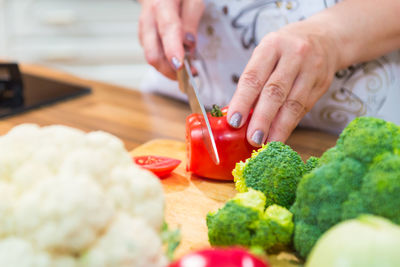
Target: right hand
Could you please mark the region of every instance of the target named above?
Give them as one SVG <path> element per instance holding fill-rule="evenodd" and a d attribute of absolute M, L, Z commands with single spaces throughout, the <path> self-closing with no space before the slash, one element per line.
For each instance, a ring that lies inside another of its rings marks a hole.
<path fill-rule="evenodd" d="M 154 67 L 165 76 L 176 81 L 176 71 L 181 68 L 184 56 L 184 45 L 191 49 L 195 48 L 197 32 L 197 28 L 204 9 L 204 5 L 203 0 L 141 0 L 142 6 L 139 23 L 139 38 L 144 51 L 147 62 Z"/>

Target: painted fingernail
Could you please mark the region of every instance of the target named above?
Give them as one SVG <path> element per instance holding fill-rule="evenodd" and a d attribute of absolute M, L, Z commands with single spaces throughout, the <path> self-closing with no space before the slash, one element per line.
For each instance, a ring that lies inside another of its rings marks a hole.
<path fill-rule="evenodd" d="M 256 130 L 253 134 L 252 138 L 251 138 L 254 143 L 256 143 L 256 144 L 261 146 L 263 141 L 264 134 L 263 131 L 259 130 Z"/>
<path fill-rule="evenodd" d="M 181 67 L 182 63 L 181 62 L 177 57 L 173 57 L 171 60 L 172 64 L 175 69 L 176 70 L 177 70 Z"/>
<path fill-rule="evenodd" d="M 240 126 L 242 118 L 242 115 L 240 113 L 236 112 L 237 113 L 234 113 L 231 117 L 229 121 L 229 123 L 232 127 L 237 128 Z"/>
<path fill-rule="evenodd" d="M 186 33 L 185 36 L 185 42 L 189 45 L 193 46 L 195 44 L 196 40 L 195 36 L 194 35 L 190 33 Z"/>

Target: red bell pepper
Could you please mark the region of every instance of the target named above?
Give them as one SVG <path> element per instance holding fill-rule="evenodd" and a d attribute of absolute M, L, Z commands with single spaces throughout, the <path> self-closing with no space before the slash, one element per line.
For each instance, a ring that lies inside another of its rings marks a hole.
<path fill-rule="evenodd" d="M 175 159 L 166 157 L 149 155 L 147 156 L 139 156 L 133 157 L 134 162 L 144 168 L 151 171 L 152 172 L 160 178 L 164 178 L 170 174 L 181 162 L 180 160 Z"/>
<path fill-rule="evenodd" d="M 227 110 L 227 106 L 221 110 L 215 108 L 211 113 L 207 113 L 210 124 L 213 133 L 220 159 L 220 164 L 216 165 L 213 161 L 207 150 L 202 138 L 202 130 L 201 115 L 197 114 L 192 114 L 187 117 L 186 122 L 186 140 L 188 161 L 187 162 L 187 170 L 197 175 L 208 178 L 222 180 L 233 180 L 232 172 L 237 162 L 242 161 L 250 157 L 254 148 L 247 142 L 246 135 L 248 120 L 242 128 L 238 129 L 233 128 L 228 124 L 226 116 Z"/>
<path fill-rule="evenodd" d="M 185 255 L 179 260 L 175 262 L 170 264 L 169 267 L 191 267 L 195 266 L 202 267 L 245 267 L 249 266 L 254 267 L 269 267 L 268 263 L 264 262 L 260 259 L 251 254 L 245 250 L 240 248 L 229 248 L 225 249 L 219 248 L 215 248 L 213 249 L 207 249 Z"/>

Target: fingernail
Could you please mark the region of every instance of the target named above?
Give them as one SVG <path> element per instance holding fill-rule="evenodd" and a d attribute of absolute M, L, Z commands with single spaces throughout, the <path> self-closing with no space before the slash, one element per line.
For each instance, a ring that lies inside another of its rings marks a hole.
<path fill-rule="evenodd" d="M 240 113 L 236 112 L 237 113 L 234 113 L 231 117 L 229 121 L 229 123 L 232 127 L 237 128 L 240 126 L 242 118 L 242 115 Z"/>
<path fill-rule="evenodd" d="M 263 131 L 259 130 L 256 130 L 253 134 L 252 138 L 251 138 L 254 143 L 256 143 L 256 144 L 261 146 L 263 141 L 264 134 Z"/>
<path fill-rule="evenodd" d="M 194 35 L 190 33 L 186 33 L 185 36 L 185 42 L 189 45 L 193 46 L 195 44 L 196 40 L 195 36 Z"/>
<path fill-rule="evenodd" d="M 177 57 L 173 57 L 171 60 L 172 64 L 175 69 L 176 70 L 177 70 L 181 67 L 182 63 L 181 62 Z"/>

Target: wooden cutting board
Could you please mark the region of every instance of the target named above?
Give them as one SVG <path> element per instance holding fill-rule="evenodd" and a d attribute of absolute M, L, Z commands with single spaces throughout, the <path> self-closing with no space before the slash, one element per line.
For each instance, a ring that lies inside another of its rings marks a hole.
<path fill-rule="evenodd" d="M 139 146 L 130 153 L 134 156 L 145 155 L 154 155 L 171 157 L 183 161 L 168 178 L 162 180 L 166 201 L 166 221 L 172 227 L 178 227 L 181 229 L 182 237 L 181 243 L 174 255 L 178 258 L 187 253 L 198 249 L 210 247 L 208 240 L 206 221 L 206 216 L 209 211 L 214 211 L 223 206 L 225 202 L 236 194 L 235 188 L 233 182 L 224 182 L 200 178 L 190 173 L 186 172 L 186 154 L 185 143 L 171 140 L 157 139 Z M 268 258 L 272 266 L 284 267 L 289 266 L 298 266 L 298 261 L 293 255 L 286 253 L 282 253 L 278 255 L 272 255 Z"/>

